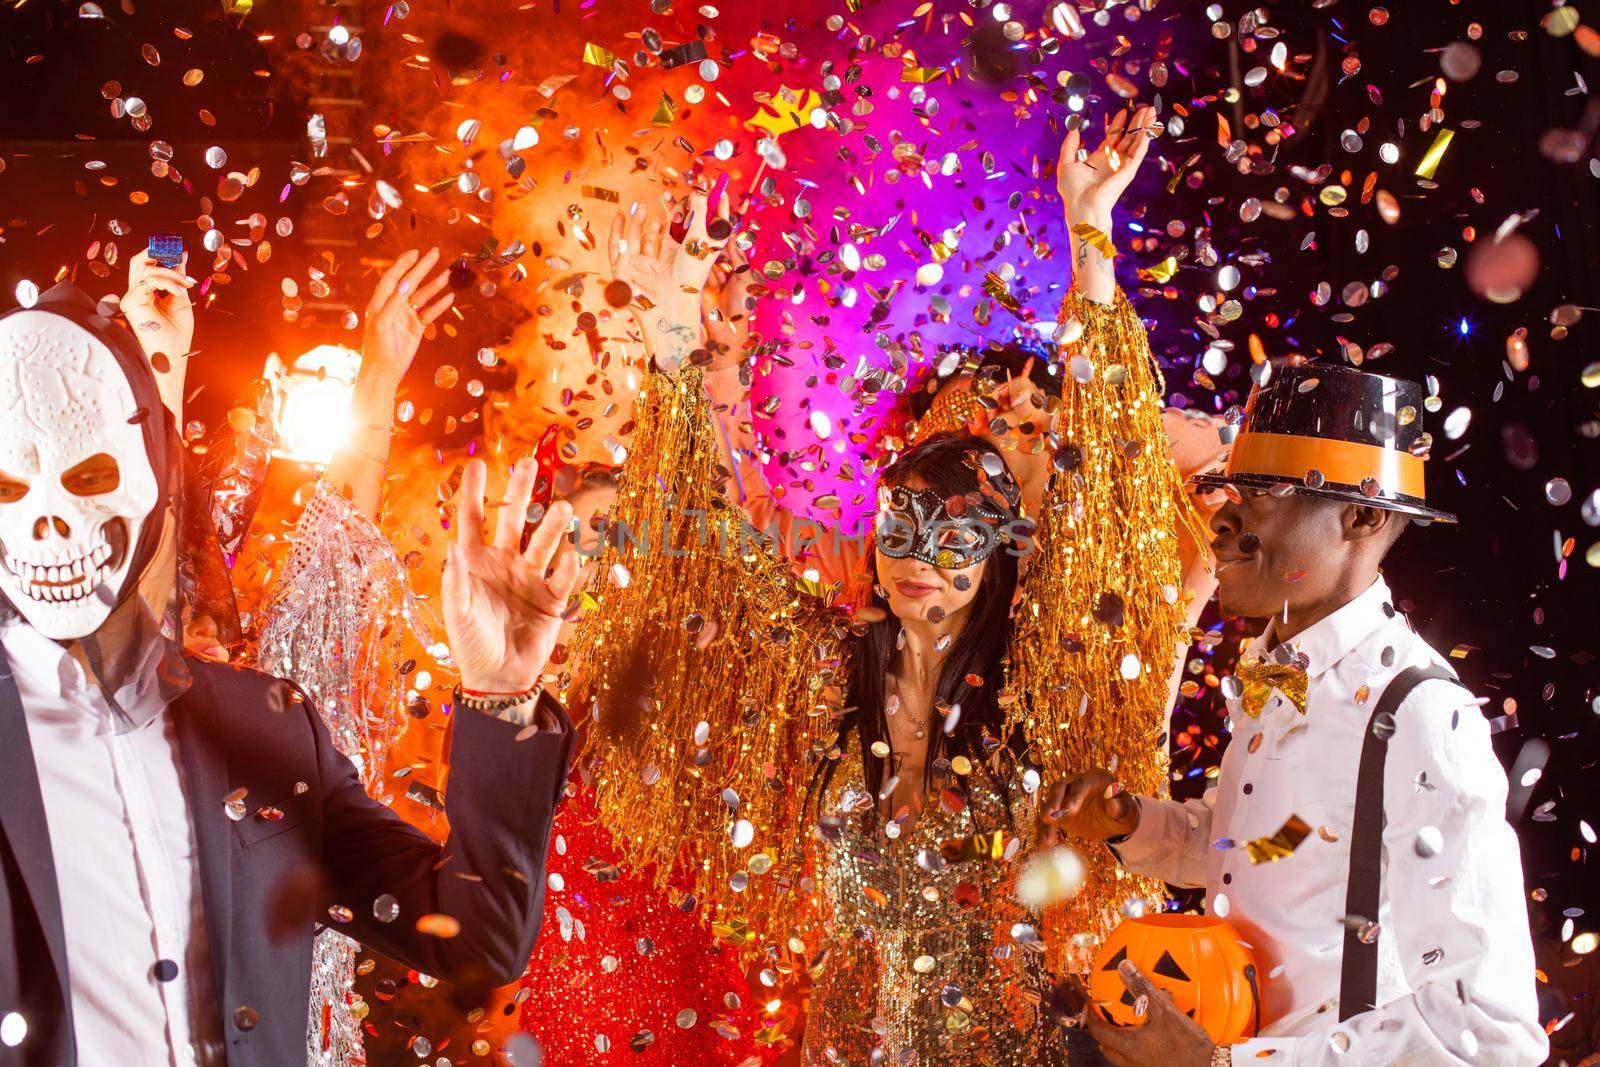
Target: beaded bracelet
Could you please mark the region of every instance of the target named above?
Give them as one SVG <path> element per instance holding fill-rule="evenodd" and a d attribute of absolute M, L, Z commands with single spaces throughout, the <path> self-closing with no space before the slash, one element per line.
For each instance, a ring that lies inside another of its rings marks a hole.
<path fill-rule="evenodd" d="M 458 705 L 489 714 L 494 714 L 530 703 L 536 703 L 542 690 L 536 688 L 518 693 L 482 693 L 465 689 L 458 685 L 455 689 L 454 698 Z"/>

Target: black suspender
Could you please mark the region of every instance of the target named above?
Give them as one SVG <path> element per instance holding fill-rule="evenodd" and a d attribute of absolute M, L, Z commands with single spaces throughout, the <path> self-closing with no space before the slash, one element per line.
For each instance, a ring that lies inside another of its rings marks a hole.
<path fill-rule="evenodd" d="M 1376 1007 L 1378 955 L 1376 928 L 1380 908 L 1381 864 L 1384 823 L 1384 770 L 1388 741 L 1395 731 L 1394 714 L 1417 685 L 1427 680 L 1456 680 L 1454 675 L 1441 666 L 1411 667 L 1399 673 L 1385 688 L 1369 721 L 1361 752 L 1353 820 L 1346 902 L 1346 919 L 1340 981 L 1340 1022 Z M 1370 923 L 1368 939 L 1361 938 L 1362 928 Z"/>

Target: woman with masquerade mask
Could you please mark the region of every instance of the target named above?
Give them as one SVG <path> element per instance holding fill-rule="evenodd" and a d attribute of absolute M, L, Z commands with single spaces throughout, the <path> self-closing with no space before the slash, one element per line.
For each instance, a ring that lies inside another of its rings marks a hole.
<path fill-rule="evenodd" d="M 291 550 L 263 599 L 254 658 L 259 669 L 293 679 L 312 699 L 339 750 L 356 762 L 364 786 L 374 795 L 382 794 L 390 752 L 406 729 L 404 643 L 408 636 L 427 646 L 432 640 L 397 552 L 378 524 L 389 455 L 397 390 L 430 326 L 453 304 L 448 265 L 436 249 L 403 251 L 377 280 L 365 310 L 361 365 L 351 397 L 351 433 L 322 475 L 291 536 Z M 344 1067 L 365 1062 L 360 1000 L 352 995 L 359 943 L 327 927 L 318 936 L 313 957 L 306 1048 L 309 1067 Z"/>
<path fill-rule="evenodd" d="M 566 692 L 595 705 L 601 727 L 592 765 L 603 816 L 622 831 L 634 862 L 693 870 L 714 930 L 782 974 L 807 968 L 816 980 L 806 1025 L 806 1058 L 813 1063 L 924 1062 L 1035 1063 L 1058 1052 L 1040 1019 L 1041 972 L 1082 967 L 1128 900 L 1156 900 L 1160 886 L 1121 877 L 1089 855 L 1090 877 L 1078 898 L 1037 920 L 1014 902 L 1014 877 L 1030 848 L 1037 782 L 1094 754 L 1155 791 L 1166 779 L 1160 748 L 1169 672 L 1189 610 L 1177 546 L 1181 535 L 1204 542 L 1162 435 L 1161 388 L 1142 324 L 1103 266 L 1083 255 L 1061 313 L 1061 397 L 1009 383 L 980 397 L 998 442 L 924 426 L 922 439 L 884 469 L 870 562 L 875 583 L 845 622 L 805 595 L 829 592 L 824 583 L 793 582 L 786 561 L 767 551 L 720 551 L 681 532 L 682 516 L 699 512 L 723 530 L 741 521 L 718 491 L 736 459 L 716 435 L 700 367 L 724 362 L 692 326 L 713 261 L 732 230 L 725 217 L 709 218 L 706 196 L 691 193 L 682 210 L 683 244 L 672 250 L 655 227 L 612 236 L 659 268 L 637 273 L 640 336 L 657 369 L 641 395 L 615 519 L 662 534 L 666 553 L 607 550 L 591 593 L 604 607 L 578 633 L 586 661 Z M 1080 152 L 1073 130 L 1059 171 L 1075 245 L 1110 257 L 1109 211 L 1144 155 L 1154 110 L 1116 117 L 1098 151 Z M 1027 534 L 1015 473 L 1045 463 L 1038 529 Z M 694 649 L 686 638 L 714 614 L 724 635 L 708 649 Z M 1031 550 L 1022 583 L 1013 549 Z"/>
<path fill-rule="evenodd" d="M 994 447 L 967 434 L 941 434 L 918 444 L 885 471 L 880 483 L 870 606 L 844 643 L 844 710 L 835 739 L 812 774 L 806 807 L 820 837 L 813 859 L 826 964 L 816 971 L 805 1033 L 805 1062 L 867 1064 L 878 1049 L 892 1062 L 957 1063 L 1032 1064 L 1052 1061 L 1058 1050 L 1042 1023 L 1043 961 L 1036 944 L 1018 943 L 1015 931 L 1033 928 L 1039 918 L 1016 902 L 1015 874 L 1031 842 L 1032 799 L 1026 785 L 1023 738 L 1008 723 L 1001 696 L 1020 558 L 1029 546 L 1032 525 L 1016 516 L 1018 489 Z"/>

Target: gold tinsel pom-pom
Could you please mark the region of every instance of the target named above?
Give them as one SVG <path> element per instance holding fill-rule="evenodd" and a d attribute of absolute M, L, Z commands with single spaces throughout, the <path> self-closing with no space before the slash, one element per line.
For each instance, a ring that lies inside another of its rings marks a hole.
<path fill-rule="evenodd" d="M 1170 456 L 1161 419 L 1163 383 L 1151 357 L 1145 328 L 1120 290 L 1113 306 L 1097 304 L 1072 293 L 1064 300 L 1059 321 L 1069 326 L 1055 475 L 1040 512 L 1035 548 L 1015 618 L 1010 682 L 1022 698 L 1014 705 L 1046 784 L 1094 767 L 1108 767 L 1133 793 L 1165 795 L 1167 767 L 1164 742 L 1169 678 L 1186 624 L 1177 533 L 1186 528 L 1203 544 L 1205 535 Z M 1082 970 L 1101 939 L 1130 905 L 1157 904 L 1164 896 L 1160 882 L 1124 873 L 1102 846 L 1078 843 L 1089 869 L 1083 890 L 1071 901 L 1047 912 L 1045 926 L 1053 970 Z"/>
<path fill-rule="evenodd" d="M 581 658 L 566 689 L 573 706 L 590 709 L 597 720 L 588 745 L 600 813 L 632 865 L 653 868 L 659 884 L 677 868 L 691 875 L 711 926 L 725 939 L 752 952 L 786 944 L 805 916 L 810 896 L 803 854 L 810 838 L 802 809 L 816 752 L 832 738 L 832 718 L 821 697 L 836 668 L 837 643 L 832 609 L 793 575 L 789 564 L 761 541 L 723 496 L 710 409 L 698 368 L 674 376 L 653 373 L 637 399 L 629 460 L 609 521 L 613 532 L 597 555 L 591 602 L 572 644 Z M 714 624 L 718 636 L 706 649 L 696 648 L 696 634 Z"/>

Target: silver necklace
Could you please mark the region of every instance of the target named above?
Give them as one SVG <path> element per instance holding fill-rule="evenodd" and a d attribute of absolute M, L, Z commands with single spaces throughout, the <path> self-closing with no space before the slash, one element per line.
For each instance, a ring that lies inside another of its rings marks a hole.
<path fill-rule="evenodd" d="M 900 710 L 901 700 L 899 681 L 897 675 L 890 673 L 889 680 L 893 691 L 888 694 L 885 711 L 887 716 L 893 716 Z M 918 740 L 924 740 L 929 719 L 925 716 L 919 720 L 907 710 L 906 718 L 914 728 L 914 738 Z"/>

